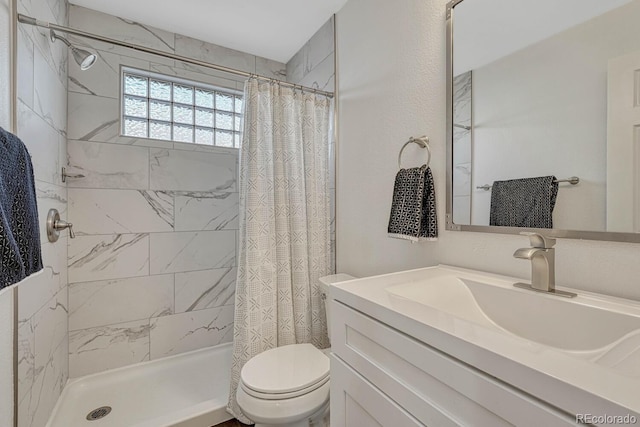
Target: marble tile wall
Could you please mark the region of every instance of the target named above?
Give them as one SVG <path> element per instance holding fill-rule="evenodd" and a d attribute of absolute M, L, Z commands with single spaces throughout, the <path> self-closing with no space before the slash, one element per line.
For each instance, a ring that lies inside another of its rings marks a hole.
<path fill-rule="evenodd" d="M 305 86 L 332 92 L 335 91 L 334 31 L 334 20 L 332 16 L 286 64 L 287 81 Z M 336 247 L 335 242 L 336 238 L 335 219 L 336 208 L 335 203 L 335 189 L 336 185 L 335 176 L 335 144 L 334 135 L 332 130 L 329 150 L 330 160 L 330 192 L 331 214 L 331 242 L 332 262 L 331 271 L 335 272 Z"/>
<path fill-rule="evenodd" d="M 67 219 L 67 187 L 61 180 L 60 171 L 66 160 L 67 124 L 67 48 L 61 43 L 50 43 L 48 32 L 26 25 L 18 25 L 17 43 L 18 51 L 17 65 L 18 71 L 18 125 L 17 134 L 27 145 L 33 161 L 40 221 L 44 271 L 26 279 L 18 286 L 19 350 L 18 425 L 22 427 L 39 427 L 45 425 L 58 398 L 69 376 L 68 359 L 68 338 L 67 233 L 63 232 L 57 243 L 48 243 L 44 227 L 45 219 L 49 208 L 57 208 L 63 219 Z M 18 12 L 63 25 L 68 23 L 68 5 L 66 0 L 18 0 Z"/>
<path fill-rule="evenodd" d="M 453 192 L 453 221 L 457 224 L 471 224 L 472 178 L 472 131 L 459 127 L 454 127 L 453 144 L 453 154 L 454 158 L 453 179 L 454 183 Z M 454 124 L 468 127 L 472 126 L 472 72 L 468 71 L 454 78 L 454 100 L 453 104 L 454 114 Z"/>
<path fill-rule="evenodd" d="M 78 237 L 69 241 L 68 258 L 69 294 L 69 353 L 71 378 L 232 341 L 239 201 L 237 185 L 237 150 L 120 136 L 120 66 L 127 66 L 239 90 L 245 85 L 242 78 L 93 41 L 74 39 L 77 43 L 97 52 L 99 59 L 90 70 L 84 72 L 70 66 L 68 84 L 68 169 L 86 176 L 82 179 L 70 179 L 68 183 L 69 217 Z M 166 51 L 280 79 L 286 75 L 284 64 L 174 34 L 77 6 L 70 6 L 70 26 Z"/>
<path fill-rule="evenodd" d="M 0 126 L 7 130 L 12 130 L 11 117 L 12 104 L 11 101 L 11 57 L 10 48 L 12 36 L 11 35 L 11 21 L 10 0 L 0 0 Z M 0 412 L 0 417 L 3 417 L 3 412 Z M 2 405 L 0 402 L 0 409 Z"/>
<path fill-rule="evenodd" d="M 0 392 L 0 425 L 14 426 L 14 407 L 15 399 L 13 385 L 14 349 L 15 351 L 13 336 L 14 331 L 13 290 L 6 288 L 0 291 L 0 347 L 3 351 L 0 351 Z M 12 107 L 11 90 L 11 68 L 12 64 L 10 54 L 11 38 L 11 16 L 9 0 L 0 0 L 0 127 L 12 131 L 11 116 Z"/>

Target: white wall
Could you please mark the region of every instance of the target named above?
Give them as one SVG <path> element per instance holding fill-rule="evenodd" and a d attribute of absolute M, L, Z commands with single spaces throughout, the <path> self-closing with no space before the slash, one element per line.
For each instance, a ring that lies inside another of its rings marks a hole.
<path fill-rule="evenodd" d="M 551 175 L 561 178 L 580 176 L 580 185 L 561 184 L 554 213 L 554 228 L 602 231 L 606 230 L 606 204 L 607 68 L 608 60 L 640 48 L 640 28 L 637 24 L 637 18 L 640 14 L 640 2 L 635 1 L 475 70 L 473 74 L 474 142 L 473 174 L 476 185 L 490 184 L 495 180 Z M 474 189 L 473 208 L 473 224 L 489 225 L 490 192 Z"/>
<path fill-rule="evenodd" d="M 350 0 L 337 15 L 338 47 L 339 130 L 337 204 L 337 241 L 338 271 L 366 275 L 432 265 L 439 262 L 527 278 L 530 274 L 530 264 L 512 258 L 513 250 L 528 245 L 527 239 L 519 236 L 444 231 L 445 199 L 445 130 L 446 123 L 445 104 L 445 10 L 446 0 L 389 2 L 384 0 Z M 436 243 L 412 244 L 387 238 L 386 231 L 398 150 L 408 135 L 429 134 L 433 151 L 432 169 L 435 175 L 440 229 L 440 240 Z M 556 273 L 558 284 L 640 300 L 640 286 L 636 283 L 640 273 L 640 245 L 632 244 L 560 239 L 557 245 Z"/>
<path fill-rule="evenodd" d="M 444 73 L 444 52 L 439 44 L 432 44 L 444 30 L 438 15 L 432 14 L 427 2 L 415 0 L 393 2 L 381 0 L 350 0 L 337 15 L 339 116 L 338 122 L 337 217 L 337 270 L 360 276 L 433 264 L 436 260 L 436 243 L 412 244 L 406 241 L 386 237 L 398 152 L 410 136 L 428 135 L 431 139 L 432 155 L 431 167 L 436 176 L 444 175 L 444 79 L 438 79 L 438 84 L 433 85 L 438 72 Z M 425 151 L 412 144 L 403 153 L 403 166 L 420 165 L 426 158 Z M 437 191 L 438 204 L 444 208 L 444 192 Z M 438 186 L 444 185 L 444 180 L 438 179 Z"/>

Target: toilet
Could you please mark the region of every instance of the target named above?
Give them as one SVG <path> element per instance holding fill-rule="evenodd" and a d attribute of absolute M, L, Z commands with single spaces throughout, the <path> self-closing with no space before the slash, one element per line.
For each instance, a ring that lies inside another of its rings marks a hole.
<path fill-rule="evenodd" d="M 328 350 L 320 350 L 311 344 L 294 344 L 268 350 L 250 359 L 242 368 L 236 396 L 237 402 L 244 414 L 256 423 L 256 427 L 298 427 L 321 426 L 329 410 L 329 392 L 330 386 Z M 330 285 L 355 278 L 346 274 L 337 274 L 320 278 L 319 283 L 325 302 L 328 295 Z M 328 326 L 330 321 L 330 315 L 328 305 L 326 310 Z"/>

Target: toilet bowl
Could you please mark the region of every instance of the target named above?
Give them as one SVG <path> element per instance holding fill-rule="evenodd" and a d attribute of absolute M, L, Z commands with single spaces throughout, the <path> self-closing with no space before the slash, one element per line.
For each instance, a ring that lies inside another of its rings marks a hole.
<path fill-rule="evenodd" d="M 328 419 L 330 378 L 328 352 L 319 350 L 311 344 L 294 344 L 268 350 L 250 359 L 242 368 L 236 396 L 237 402 L 244 414 L 256 423 L 256 427 L 298 427 L 323 426 L 323 420 Z M 318 279 L 325 301 L 328 294 L 330 285 L 355 278 L 346 274 L 336 274 Z M 330 313 L 326 306 L 327 325 L 330 321 Z"/>

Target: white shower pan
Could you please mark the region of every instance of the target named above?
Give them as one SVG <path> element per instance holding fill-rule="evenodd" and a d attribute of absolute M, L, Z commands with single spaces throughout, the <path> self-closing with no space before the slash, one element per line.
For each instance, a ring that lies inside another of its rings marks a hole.
<path fill-rule="evenodd" d="M 226 344 L 156 360 L 133 365 L 75 379 L 69 380 L 46 427 L 195 427 L 212 426 L 233 418 L 226 411 L 229 390 L 232 344 Z M 86 417 L 97 408 L 96 417 L 108 412 L 106 416 L 90 421 Z"/>

